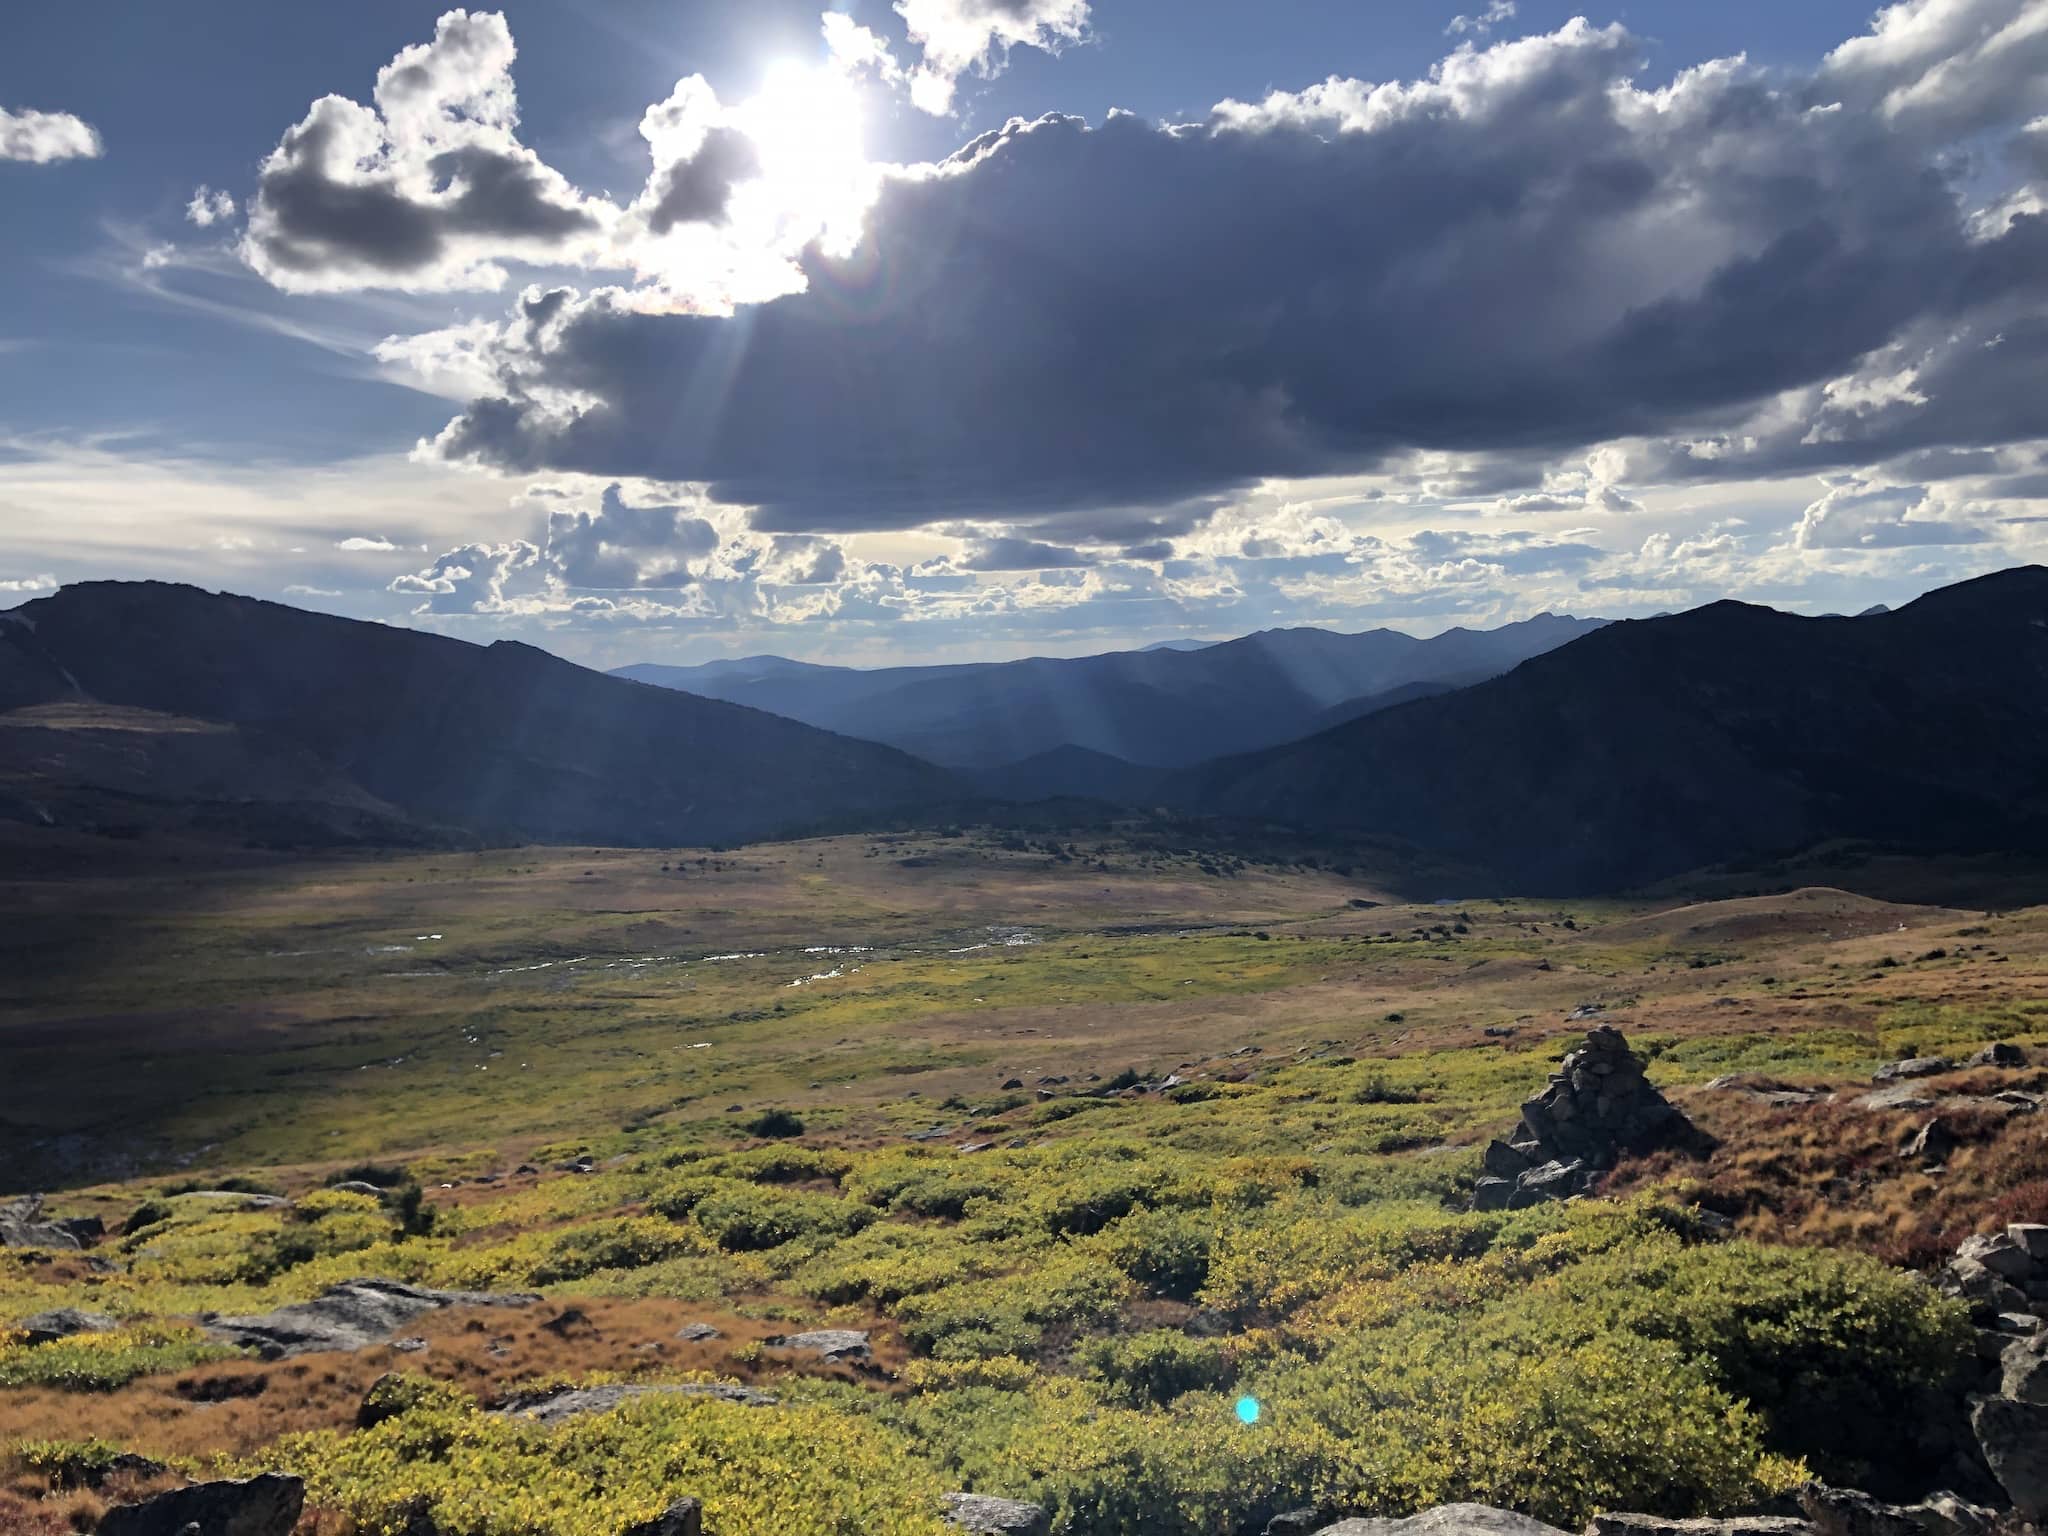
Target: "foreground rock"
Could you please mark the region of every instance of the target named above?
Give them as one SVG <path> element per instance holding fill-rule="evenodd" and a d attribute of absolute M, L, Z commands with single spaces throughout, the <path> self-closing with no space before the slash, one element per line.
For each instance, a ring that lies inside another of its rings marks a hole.
<path fill-rule="evenodd" d="M 199 1483 L 108 1510 L 96 1528 L 100 1536 L 289 1536 L 304 1505 L 304 1485 L 299 1478 L 268 1472 L 248 1479 Z"/>
<path fill-rule="evenodd" d="M 103 1235 L 104 1225 L 97 1217 L 56 1221 L 43 1219 L 44 1196 L 26 1195 L 0 1204 L 0 1247 L 68 1251 L 80 1250 Z"/>
<path fill-rule="evenodd" d="M 762 1340 L 764 1346 L 817 1354 L 827 1362 L 834 1363 L 846 1360 L 865 1360 L 870 1358 L 870 1335 L 864 1330 L 828 1329 L 783 1336 L 773 1336 Z"/>
<path fill-rule="evenodd" d="M 525 1419 L 549 1426 L 579 1417 L 611 1411 L 628 1401 L 653 1396 L 705 1398 L 753 1407 L 774 1406 L 774 1396 L 751 1388 L 725 1384 L 683 1383 L 679 1384 L 617 1384 L 580 1388 L 565 1388 L 530 1397 L 514 1398 L 493 1411 L 500 1417 Z"/>
<path fill-rule="evenodd" d="M 1798 1489 L 1795 1497 L 1817 1536 L 1987 1536 L 1998 1519 L 1993 1511 L 1970 1503 L 1948 1490 L 1935 1493 L 1909 1507 L 1888 1504 L 1860 1491 L 1810 1483 Z"/>
<path fill-rule="evenodd" d="M 651 1520 L 637 1523 L 627 1528 L 621 1536 L 702 1536 L 701 1506 L 697 1498 L 685 1497 L 674 1501 L 659 1515 Z"/>
<path fill-rule="evenodd" d="M 207 1315 L 200 1320 L 210 1338 L 256 1350 L 266 1361 L 320 1351 L 355 1351 L 388 1342 L 411 1322 L 430 1312 L 453 1306 L 520 1307 L 540 1302 L 537 1295 L 432 1290 L 389 1279 L 368 1278 L 345 1281 L 310 1301 L 286 1306 L 265 1314 L 238 1317 Z"/>
<path fill-rule="evenodd" d="M 945 1494 L 943 1520 L 973 1536 L 1047 1536 L 1050 1527 L 1048 1513 L 1042 1506 L 1028 1502 L 967 1493 Z"/>
<path fill-rule="evenodd" d="M 1972 1404 L 1971 1425 L 1990 1470 L 2024 1519 L 2037 1522 L 2048 1515 L 2048 1406 L 2001 1397 L 1981 1397 Z"/>
<path fill-rule="evenodd" d="M 1710 1141 L 1645 1078 L 1643 1065 L 1619 1030 L 1603 1025 L 1588 1032 L 1582 1045 L 1565 1057 L 1543 1093 L 1522 1105 L 1522 1122 L 1507 1142 L 1491 1142 L 1484 1152 L 1484 1174 L 1475 1189 L 1475 1206 L 1481 1210 L 1518 1209 L 1548 1199 L 1563 1199 L 1587 1191 L 1598 1174 L 1614 1167 L 1623 1154 L 1640 1154 L 1669 1146 L 1705 1152 Z"/>
<path fill-rule="evenodd" d="M 1759 1515 L 1726 1518 L 1676 1518 L 1630 1513 L 1604 1513 L 1593 1517 L 1586 1536 L 1813 1536 L 1814 1528 L 1805 1519 L 1789 1516 Z"/>
<path fill-rule="evenodd" d="M 1403 1519 L 1355 1518 L 1322 1528 L 1317 1536 L 1565 1536 L 1558 1529 L 1530 1517 L 1475 1503 L 1458 1503 L 1437 1507 Z"/>
<path fill-rule="evenodd" d="M 39 1313 L 24 1319 L 16 1325 L 28 1345 L 39 1345 L 82 1334 L 109 1332 L 118 1328 L 117 1320 L 108 1314 L 67 1307 Z"/>

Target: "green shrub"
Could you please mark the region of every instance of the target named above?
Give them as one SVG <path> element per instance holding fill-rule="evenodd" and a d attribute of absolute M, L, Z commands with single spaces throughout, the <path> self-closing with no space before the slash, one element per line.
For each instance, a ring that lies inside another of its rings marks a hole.
<path fill-rule="evenodd" d="M 1084 1373 L 1104 1383 L 1108 1396 L 1129 1406 L 1164 1405 L 1191 1391 L 1220 1391 L 1228 1386 L 1235 1375 L 1220 1344 L 1214 1340 L 1192 1338 L 1175 1330 L 1160 1329 L 1127 1336 L 1090 1340 L 1076 1352 L 1075 1362 Z"/>
<path fill-rule="evenodd" d="M 744 1129 L 754 1136 L 765 1138 L 787 1138 L 803 1135 L 805 1128 L 803 1120 L 792 1111 L 782 1108 L 771 1108 L 745 1122 Z"/>
<path fill-rule="evenodd" d="M 733 1185 L 694 1204 L 693 1219 L 726 1250 L 740 1252 L 770 1249 L 804 1238 L 837 1238 L 853 1233 L 877 1218 L 871 1208 L 835 1197 L 799 1191 Z"/>
<path fill-rule="evenodd" d="M 0 1332 L 0 1388 L 43 1387 L 73 1391 L 112 1391 L 142 1376 L 185 1370 L 197 1365 L 240 1357 L 241 1351 L 209 1341 L 194 1327 L 168 1323 L 148 1323 L 101 1333 L 75 1335 L 31 1347 L 15 1336 Z"/>
<path fill-rule="evenodd" d="M 1218 1221 L 1214 1212 L 1182 1209 L 1147 1209 L 1134 1212 L 1104 1228 L 1097 1242 L 1098 1250 L 1124 1273 L 1160 1296 L 1183 1301 L 1192 1299 L 1206 1283 Z"/>

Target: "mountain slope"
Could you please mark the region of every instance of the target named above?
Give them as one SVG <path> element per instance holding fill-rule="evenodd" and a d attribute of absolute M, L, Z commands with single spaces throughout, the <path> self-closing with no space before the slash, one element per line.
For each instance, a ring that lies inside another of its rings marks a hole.
<path fill-rule="evenodd" d="M 946 773 L 891 749 L 832 735 L 764 712 L 607 677 L 514 642 L 481 645 L 162 583 L 87 583 L 25 604 L 0 625 L 0 701 L 17 708 L 72 697 L 230 725 L 307 751 L 370 795 L 415 817 L 497 839 L 626 844 L 673 844 L 742 840 L 817 823 L 835 823 L 948 797 L 959 789 Z"/>
<path fill-rule="evenodd" d="M 1319 727 L 1323 712 L 1356 699 L 1415 684 L 1458 684 L 1487 677 L 1597 628 L 1602 621 L 1543 615 L 1490 631 L 1452 630 L 1426 641 L 1385 629 L 1350 636 L 1315 628 L 1267 631 L 1197 649 L 1159 648 L 1078 658 L 1036 658 L 1006 663 L 861 670 L 756 658 L 685 668 L 646 665 L 621 669 L 624 676 L 754 706 L 865 739 L 887 742 L 939 763 L 986 770 L 1072 746 L 1144 766 L 1185 767 L 1221 753 L 1246 751 L 1294 739 Z"/>
<path fill-rule="evenodd" d="M 1836 838 L 1866 838 L 1942 851 L 2048 846 L 2048 570 L 2030 566 L 1946 588 L 1895 611 L 1852 618 L 1804 618 L 1730 602 L 1658 619 L 1614 624 L 1473 688 L 1392 708 L 1285 747 L 1208 764 L 1163 787 L 1174 802 L 1212 812 L 1391 836 L 1493 870 L 1506 888 L 1567 892 L 1608 889 Z"/>

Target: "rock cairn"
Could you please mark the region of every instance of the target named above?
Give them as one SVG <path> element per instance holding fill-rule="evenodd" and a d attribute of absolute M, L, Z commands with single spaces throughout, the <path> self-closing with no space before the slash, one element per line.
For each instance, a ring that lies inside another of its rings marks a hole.
<path fill-rule="evenodd" d="M 1482 1210 L 1517 1209 L 1548 1199 L 1562 1199 L 1585 1192 L 1598 1174 L 1614 1167 L 1621 1156 L 1676 1146 L 1704 1152 L 1708 1139 L 1645 1078 L 1643 1065 L 1619 1030 L 1603 1024 L 1589 1031 L 1581 1045 L 1566 1056 L 1542 1093 L 1523 1104 L 1520 1123 L 1508 1140 L 1490 1142 L 1483 1157 L 1484 1173 L 1475 1190 L 1475 1208 Z"/>

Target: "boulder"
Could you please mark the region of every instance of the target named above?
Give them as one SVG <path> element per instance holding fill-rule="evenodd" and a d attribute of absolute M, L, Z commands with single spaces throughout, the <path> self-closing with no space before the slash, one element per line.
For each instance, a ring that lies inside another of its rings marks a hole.
<path fill-rule="evenodd" d="M 2048 1334 L 2037 1332 L 2008 1340 L 1998 1356 L 2000 1369 L 1999 1395 L 2024 1403 L 2048 1406 Z"/>
<path fill-rule="evenodd" d="M 1474 1186 L 1474 1209 L 1481 1212 L 1505 1210 L 1509 1208 L 1515 1191 L 1514 1181 L 1504 1177 L 1487 1176 L 1479 1179 Z"/>
<path fill-rule="evenodd" d="M 385 1192 L 380 1187 L 361 1180 L 346 1180 L 327 1186 L 331 1190 L 383 1199 Z"/>
<path fill-rule="evenodd" d="M 2037 1263 L 2048 1262 L 2048 1225 L 2029 1223 L 2015 1223 L 2007 1226 L 2004 1233 L 2008 1238 L 2026 1251 Z"/>
<path fill-rule="evenodd" d="M 984 1495 L 957 1492 L 944 1495 L 942 1517 L 945 1522 L 975 1536 L 1046 1536 L 1050 1529 L 1048 1512 L 1039 1504 Z"/>
<path fill-rule="evenodd" d="M 1971 1401 L 1970 1422 L 1984 1461 L 2024 1519 L 2037 1520 L 2048 1514 L 2048 1406 L 2002 1397 L 1977 1397 Z"/>
<path fill-rule="evenodd" d="M 702 1536 L 701 1503 L 693 1497 L 683 1497 L 675 1500 L 658 1515 L 649 1520 L 629 1525 L 620 1536 Z"/>
<path fill-rule="evenodd" d="M 2035 1263 L 2028 1249 L 2005 1232 L 1967 1238 L 1957 1249 L 1957 1261 L 1975 1261 L 2006 1280 L 2024 1280 L 2032 1277 Z"/>
<path fill-rule="evenodd" d="M 1815 1536 L 1981 1536 L 1992 1528 L 1993 1513 L 1970 1504 L 1948 1491 L 1932 1494 L 1918 1504 L 1907 1506 L 1890 1505 L 1858 1490 L 1833 1488 L 1819 1483 L 1809 1483 L 1796 1490 L 1795 1499 L 1812 1524 Z"/>
<path fill-rule="evenodd" d="M 290 1536 L 304 1505 L 304 1483 L 297 1477 L 265 1472 L 247 1479 L 204 1482 L 161 1493 L 140 1502 L 111 1507 L 99 1520 L 98 1536 L 191 1536 L 195 1530 L 198 1536 Z"/>
<path fill-rule="evenodd" d="M 1276 1514 L 1264 1525 L 1261 1536 L 1313 1536 L 1326 1524 L 1326 1517 L 1317 1508 L 1305 1507 Z"/>
<path fill-rule="evenodd" d="M 1459 1503 L 1439 1506 L 1405 1518 L 1352 1518 L 1323 1528 L 1316 1536 L 1564 1536 L 1558 1529 L 1524 1515 L 1474 1503 Z"/>
<path fill-rule="evenodd" d="M 701 1322 L 693 1322 L 684 1325 L 676 1334 L 676 1338 L 689 1342 L 704 1342 L 722 1337 L 721 1331 L 712 1325 Z"/>
<path fill-rule="evenodd" d="M 1856 1107 L 1872 1112 L 1903 1111 L 1920 1111 L 1934 1108 L 1937 1100 L 1910 1086 L 1902 1084 L 1864 1094 L 1854 1101 Z"/>
<path fill-rule="evenodd" d="M 1904 1142 L 1901 1148 L 1902 1157 L 1919 1163 L 1924 1167 L 1945 1164 L 1960 1144 L 1959 1138 L 1939 1115 L 1928 1121 L 1914 1134 Z"/>
<path fill-rule="evenodd" d="M 1946 1057 L 1917 1057 L 1893 1062 L 1879 1068 L 1873 1074 L 1873 1081 L 1884 1083 L 1941 1075 L 1955 1070 L 1955 1064 Z"/>
<path fill-rule="evenodd" d="M 79 1250 L 85 1245 L 71 1223 L 46 1221 L 42 1218 L 43 1196 L 31 1194 L 0 1204 L 0 1248 L 16 1249 Z"/>
<path fill-rule="evenodd" d="M 14 1326 L 25 1335 L 25 1342 L 31 1345 L 44 1344 L 75 1335 L 113 1331 L 119 1326 L 117 1320 L 110 1315 L 67 1307 L 35 1314 L 22 1320 Z"/>
<path fill-rule="evenodd" d="M 1530 1170 L 1533 1164 L 1529 1156 L 1521 1149 L 1499 1140 L 1490 1141 L 1482 1155 L 1482 1166 L 1486 1174 L 1501 1179 L 1511 1181 Z"/>
<path fill-rule="evenodd" d="M 818 1354 L 829 1363 L 852 1359 L 864 1360 L 870 1357 L 869 1333 L 863 1330 L 829 1329 L 789 1335 L 777 1335 L 762 1340 L 764 1346 Z"/>
<path fill-rule="evenodd" d="M 254 1349 L 267 1361 L 320 1351 L 355 1351 L 390 1341 L 408 1324 L 426 1313 L 452 1306 L 528 1306 L 542 1300 L 536 1295 L 432 1290 L 389 1279 L 365 1278 L 342 1282 L 311 1301 L 284 1306 L 266 1314 L 243 1316 L 207 1315 L 200 1320 L 210 1338 Z"/>
<path fill-rule="evenodd" d="M 1996 1042 L 1985 1047 L 1968 1059 L 1966 1065 L 1973 1067 L 2012 1068 L 2022 1068 L 2028 1065 L 2026 1054 L 2019 1047 L 2007 1042 Z"/>
<path fill-rule="evenodd" d="M 557 1389 L 530 1396 L 513 1398 L 493 1411 L 500 1417 L 515 1418 L 551 1425 L 591 1414 L 608 1412 L 631 1400 L 651 1396 L 697 1397 L 756 1407 L 773 1406 L 774 1396 L 751 1388 L 719 1383 L 647 1384 L 643 1383 Z"/>
<path fill-rule="evenodd" d="M 1630 1513 L 1605 1513 L 1594 1516 L 1588 1527 L 1587 1536 L 1811 1536 L 1815 1528 L 1802 1518 L 1770 1515 L 1741 1516 L 1730 1518 L 1676 1518 Z"/>

